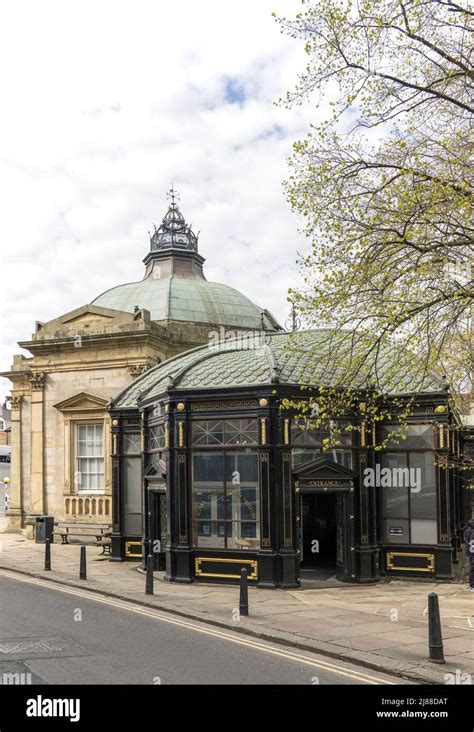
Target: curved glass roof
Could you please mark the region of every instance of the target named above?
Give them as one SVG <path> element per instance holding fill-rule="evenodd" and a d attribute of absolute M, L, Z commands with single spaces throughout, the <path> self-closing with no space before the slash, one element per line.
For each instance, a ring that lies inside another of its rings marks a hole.
<path fill-rule="evenodd" d="M 258 330 L 262 328 L 262 314 L 264 328 L 274 329 L 277 325 L 266 312 L 252 302 L 244 295 L 233 288 L 223 284 L 209 282 L 203 279 L 195 279 L 172 275 L 162 278 L 154 278 L 152 274 L 142 281 L 117 286 L 103 293 L 93 300 L 92 304 L 133 313 L 136 307 L 150 311 L 152 320 L 156 321 L 173 320 L 229 326 L 235 328 L 245 328 Z"/>
<path fill-rule="evenodd" d="M 345 375 L 340 356 L 348 349 L 359 348 L 361 354 L 367 350 L 367 344 L 360 341 L 354 346 L 354 334 L 349 331 L 314 330 L 301 332 L 269 332 L 253 333 L 212 345 L 205 345 L 191 350 L 162 362 L 139 377 L 111 401 L 111 406 L 117 408 L 138 408 L 142 402 L 152 402 L 164 396 L 168 388 L 176 390 L 204 390 L 208 395 L 213 389 L 278 384 L 314 386 L 321 384 L 325 386 L 345 385 L 360 388 L 367 387 L 367 377 L 371 364 L 367 361 L 366 367 L 362 368 L 356 383 L 345 384 Z M 377 366 L 380 386 L 389 394 L 408 394 L 416 388 L 420 392 L 439 392 L 445 390 L 445 382 L 435 374 L 421 374 L 414 364 L 414 357 L 405 358 L 395 346 L 391 345 L 386 347 Z"/>

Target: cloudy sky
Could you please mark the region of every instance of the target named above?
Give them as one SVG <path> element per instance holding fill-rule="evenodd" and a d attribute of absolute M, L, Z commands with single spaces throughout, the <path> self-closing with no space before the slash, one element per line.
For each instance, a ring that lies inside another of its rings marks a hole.
<path fill-rule="evenodd" d="M 239 0 L 238 4 L 213 0 L 40 0 L 18 0 L 2 4 L 0 58 L 2 73 L 0 159 L 1 294 L 0 370 L 8 370 L 13 353 L 21 352 L 15 342 L 31 337 L 35 320 L 46 321 L 86 303 L 111 286 L 143 278 L 143 258 L 148 250 L 148 230 L 160 222 L 166 210 L 166 192 L 173 180 L 180 194 L 182 213 L 200 235 L 200 251 L 206 258 L 206 279 L 230 284 L 273 312 L 283 323 L 288 318 L 287 288 L 298 281 L 296 254 L 308 246 L 297 230 L 300 223 L 290 211 L 281 187 L 293 141 L 304 134 L 310 120 L 317 120 L 318 112 L 310 106 L 285 111 L 272 103 L 291 88 L 305 61 L 302 44 L 281 34 L 271 11 L 291 16 L 301 8 L 298 0 Z M 1 380 L 0 395 L 8 392 L 9 382 Z"/>

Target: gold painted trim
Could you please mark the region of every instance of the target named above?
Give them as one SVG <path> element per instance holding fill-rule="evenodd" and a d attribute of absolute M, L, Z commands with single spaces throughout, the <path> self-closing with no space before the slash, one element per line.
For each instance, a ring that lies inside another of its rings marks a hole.
<path fill-rule="evenodd" d="M 181 412 L 184 411 L 185 408 L 185 404 L 181 402 L 177 404 L 177 410 Z"/>
<path fill-rule="evenodd" d="M 284 444 L 288 445 L 290 441 L 289 434 L 289 419 L 285 419 L 284 422 Z"/>
<path fill-rule="evenodd" d="M 444 425 L 440 424 L 438 427 L 439 441 L 439 447 L 440 449 L 444 449 Z"/>
<path fill-rule="evenodd" d="M 117 454 L 117 436 L 115 433 L 113 436 L 113 453 L 114 455 Z"/>
<path fill-rule="evenodd" d="M 362 421 L 361 425 L 361 429 L 360 433 L 361 437 L 361 447 L 366 447 L 366 425 L 365 421 Z"/>
<path fill-rule="evenodd" d="M 183 447 L 184 445 L 184 423 L 182 422 L 178 422 L 178 439 L 179 447 Z"/>
<path fill-rule="evenodd" d="M 241 409 L 256 408 L 258 405 L 258 399 L 244 399 L 240 400 L 232 400 L 226 401 L 222 400 L 216 401 L 191 402 L 190 407 L 191 411 L 206 411 L 224 409 Z"/>
<path fill-rule="evenodd" d="M 201 566 L 203 561 L 219 563 L 236 563 L 242 565 L 248 565 L 252 569 L 252 573 L 248 577 L 249 580 L 258 580 L 258 564 L 257 560 L 242 559 L 231 559 L 208 557 L 195 557 L 195 572 L 196 576 L 207 577 L 235 579 L 240 579 L 240 574 L 222 574 L 206 572 L 203 572 Z"/>
<path fill-rule="evenodd" d="M 130 547 L 134 546 L 138 546 L 140 547 L 142 546 L 141 542 L 138 542 L 130 541 L 125 543 L 125 556 L 128 557 L 142 558 L 142 552 L 141 550 L 139 555 L 135 552 L 131 551 Z"/>
<path fill-rule="evenodd" d="M 165 435 L 165 448 L 169 448 L 169 428 L 168 423 L 165 423 L 164 427 Z"/>
<path fill-rule="evenodd" d="M 266 420 L 265 418 L 261 418 L 261 441 L 264 446 L 267 442 L 267 429 Z"/>
<path fill-rule="evenodd" d="M 260 407 L 264 407 L 268 406 L 268 400 L 265 398 L 261 398 L 259 401 L 259 405 Z"/>
<path fill-rule="evenodd" d="M 435 555 L 431 553 L 387 552 L 386 559 L 387 557 L 387 569 L 391 570 L 404 571 L 433 572 L 435 571 Z M 400 567 L 393 564 L 394 557 L 420 557 L 428 559 L 428 564 L 426 568 L 414 567 Z"/>

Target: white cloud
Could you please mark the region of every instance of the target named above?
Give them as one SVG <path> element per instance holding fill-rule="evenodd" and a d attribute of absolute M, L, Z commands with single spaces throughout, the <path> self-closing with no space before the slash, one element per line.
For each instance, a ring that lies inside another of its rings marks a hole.
<path fill-rule="evenodd" d="M 292 86 L 305 61 L 301 43 L 282 36 L 270 13 L 274 10 L 291 16 L 299 6 L 292 0 L 245 0 L 232 4 L 214 0 L 162 2 L 155 0 L 57 0 L 17 0 L 2 7 L 2 43 L 0 50 L 2 74 L 0 160 L 2 282 L 0 302 L 0 370 L 8 370 L 13 353 L 21 351 L 15 342 L 30 338 L 36 320 L 46 321 L 85 303 L 109 287 L 143 277 L 142 259 L 148 251 L 148 230 L 159 223 L 166 210 L 165 194 L 172 180 L 179 189 L 184 216 L 200 233 L 200 252 L 207 258 L 206 278 L 235 286 L 284 321 L 288 314 L 287 287 L 297 281 L 296 250 L 306 247 L 280 187 L 293 141 L 302 135 L 317 112 L 309 106 L 285 111 L 272 103 Z M 228 85 L 246 95 L 232 103 Z"/>

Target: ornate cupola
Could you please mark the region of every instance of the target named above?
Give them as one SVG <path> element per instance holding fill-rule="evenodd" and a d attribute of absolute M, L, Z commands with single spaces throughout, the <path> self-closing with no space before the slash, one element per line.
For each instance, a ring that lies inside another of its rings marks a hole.
<path fill-rule="evenodd" d="M 146 266 L 145 279 L 152 273 L 155 278 L 172 274 L 179 274 L 183 276 L 204 278 L 202 267 L 205 260 L 198 252 L 198 236 L 192 231 L 191 226 L 187 224 L 178 206 L 179 195 L 172 186 L 167 196 L 169 200 L 168 210 L 159 227 L 154 226 L 154 232 L 150 234 L 150 250 L 144 260 Z"/>
<path fill-rule="evenodd" d="M 127 312 L 135 312 L 140 309 L 148 310 L 152 320 L 169 327 L 172 322 L 194 324 L 196 333 L 209 335 L 209 325 L 234 329 L 269 330 L 280 330 L 281 326 L 269 312 L 257 306 L 239 291 L 227 285 L 207 281 L 203 272 L 204 258 L 198 253 L 198 237 L 186 222 L 178 206 L 178 196 L 173 186 L 168 194 L 169 204 L 161 225 L 150 234 L 150 249 L 144 260 L 145 274 L 141 281 L 128 283 L 114 287 L 101 294 L 92 303 L 96 305 Z"/>

